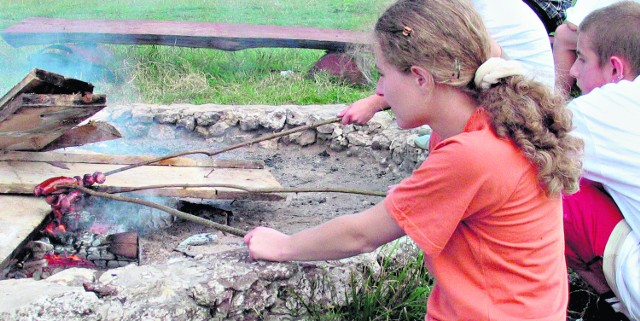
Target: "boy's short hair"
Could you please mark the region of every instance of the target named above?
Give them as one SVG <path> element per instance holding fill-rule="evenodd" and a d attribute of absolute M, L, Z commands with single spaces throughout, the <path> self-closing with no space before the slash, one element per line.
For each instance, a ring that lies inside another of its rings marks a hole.
<path fill-rule="evenodd" d="M 632 1 L 622 1 L 594 11 L 587 16 L 582 22 L 579 27 L 579 32 L 584 33 L 588 33 L 590 37 L 591 48 L 598 56 L 599 62 L 601 66 L 611 57 L 615 55 L 626 58 L 630 64 L 634 77 L 640 74 L 640 3 Z"/>

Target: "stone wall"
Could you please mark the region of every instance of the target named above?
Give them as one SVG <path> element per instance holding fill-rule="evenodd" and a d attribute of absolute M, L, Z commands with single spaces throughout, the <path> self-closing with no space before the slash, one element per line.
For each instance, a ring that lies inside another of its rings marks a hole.
<path fill-rule="evenodd" d="M 130 137 L 148 136 L 161 140 L 175 137 L 175 128 L 182 128 L 196 133 L 207 139 L 227 144 L 239 143 L 267 134 L 314 123 L 335 117 L 346 105 L 272 106 L 259 105 L 243 106 L 215 105 L 211 104 L 199 105 L 160 105 L 136 104 L 132 106 L 112 106 L 99 115 L 100 119 L 113 123 L 120 124 L 119 128 L 125 130 L 124 135 Z M 269 141 L 260 142 L 261 147 L 275 149 L 287 145 L 307 146 L 313 144 L 323 144 L 335 152 L 343 152 L 350 156 L 359 157 L 369 157 L 392 170 L 410 171 L 423 161 L 427 154 L 425 150 L 416 147 L 414 141 L 417 136 L 430 134 L 431 130 L 427 126 L 409 130 L 400 130 L 389 112 L 380 112 L 365 125 L 342 125 L 337 122 Z"/>
<path fill-rule="evenodd" d="M 376 252 L 338 261 L 286 263 L 254 262 L 247 257 L 246 249 L 238 249 L 211 255 L 200 255 L 193 258 L 178 258 L 163 264 L 137 266 L 133 264 L 125 267 L 101 271 L 77 268 L 62 271 L 44 280 L 22 279 L 0 280 L 0 320 L 12 321 L 33 320 L 98 321 L 143 320 L 189 321 L 232 320 L 304 320 L 305 310 L 304 304 L 312 303 L 339 306 L 345 302 L 345 293 L 350 293 L 350 283 L 345 281 L 352 275 L 359 280 L 379 273 L 381 257 L 393 257 L 397 264 L 404 264 L 417 256 L 417 249 L 407 237 L 398 240 L 400 247 L 390 243 Z"/>

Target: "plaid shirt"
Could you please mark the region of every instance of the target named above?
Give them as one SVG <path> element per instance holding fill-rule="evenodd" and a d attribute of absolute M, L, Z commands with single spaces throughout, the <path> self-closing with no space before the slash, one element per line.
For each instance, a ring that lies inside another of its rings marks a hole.
<path fill-rule="evenodd" d="M 563 23 L 566 18 L 566 9 L 571 6 L 572 0 L 550 0 L 546 1 L 542 0 L 525 0 L 525 2 L 535 3 L 539 7 L 544 11 L 550 20 L 555 22 L 558 25 Z"/>

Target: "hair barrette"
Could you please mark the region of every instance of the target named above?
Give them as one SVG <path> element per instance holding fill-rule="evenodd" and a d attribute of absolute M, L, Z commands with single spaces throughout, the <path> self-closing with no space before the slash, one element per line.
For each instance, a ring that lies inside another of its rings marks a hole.
<path fill-rule="evenodd" d="M 409 37 L 413 32 L 413 30 L 412 28 L 408 26 L 404 26 L 402 32 L 402 33 L 405 37 Z"/>
<path fill-rule="evenodd" d="M 453 69 L 452 78 L 460 79 L 461 66 L 459 60 L 456 58 L 454 61 L 453 65 Z"/>

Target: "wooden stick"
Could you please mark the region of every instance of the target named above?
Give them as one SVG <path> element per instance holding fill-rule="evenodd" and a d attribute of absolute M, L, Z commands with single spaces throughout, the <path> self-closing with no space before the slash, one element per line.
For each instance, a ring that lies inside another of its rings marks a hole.
<path fill-rule="evenodd" d="M 159 204 L 141 199 L 116 195 L 112 193 L 122 193 L 143 190 L 176 187 L 188 188 L 203 187 L 223 187 L 244 190 L 253 193 L 282 193 L 317 192 L 328 192 L 345 193 L 374 196 L 380 196 L 384 197 L 386 193 L 336 188 L 273 188 L 253 189 L 242 186 L 229 184 L 167 184 L 163 185 L 153 185 L 138 187 L 112 187 L 99 190 L 90 189 L 86 187 L 75 185 L 64 185 L 60 187 L 76 189 L 93 196 L 101 197 L 118 201 L 140 204 L 166 212 L 179 218 L 218 229 L 223 232 L 242 237 L 248 232 L 221 224 Z"/>
<path fill-rule="evenodd" d="M 194 150 L 181 152 L 159 157 L 146 161 L 126 166 L 103 173 L 107 176 L 133 168 L 146 165 L 168 159 L 181 156 L 197 154 L 203 154 L 211 157 L 216 155 L 242 147 L 251 145 L 260 142 L 288 135 L 294 133 L 317 127 L 328 124 L 334 123 L 340 121 L 341 118 L 334 118 L 311 124 L 298 127 L 292 129 L 277 133 L 265 135 L 249 141 L 239 143 L 216 151 L 198 150 Z"/>
<path fill-rule="evenodd" d="M 65 185 L 64 187 L 80 190 L 84 193 L 94 196 L 125 202 L 140 204 L 160 210 L 170 214 L 176 217 L 190 221 L 217 229 L 223 232 L 242 237 L 247 233 L 246 231 L 221 224 L 190 214 L 178 210 L 159 204 L 141 199 L 123 196 L 108 194 L 109 193 L 99 192 L 82 186 L 72 185 Z"/>
<path fill-rule="evenodd" d="M 294 193 L 315 192 L 338 193 L 356 194 L 361 195 L 386 197 L 386 193 L 382 192 L 361 190 L 342 188 L 319 187 L 297 188 L 252 188 L 240 185 L 228 184 L 161 184 L 157 185 L 152 185 L 133 187 L 104 187 L 96 186 L 97 191 L 103 192 L 111 194 L 116 193 L 122 193 L 145 190 L 169 188 L 202 188 L 215 187 L 228 188 L 242 190 L 252 193 Z"/>

